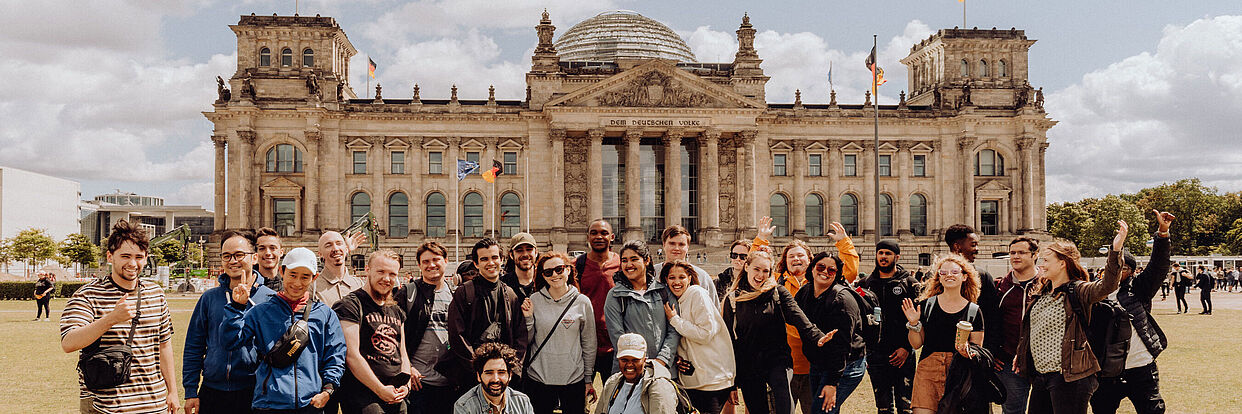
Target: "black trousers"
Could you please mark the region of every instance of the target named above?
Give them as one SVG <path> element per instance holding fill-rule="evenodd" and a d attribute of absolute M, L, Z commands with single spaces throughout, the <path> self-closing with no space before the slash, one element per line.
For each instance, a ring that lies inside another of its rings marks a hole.
<path fill-rule="evenodd" d="M 1088 404 L 1099 384 L 1095 374 L 1072 382 L 1066 382 L 1062 373 L 1058 372 L 1044 374 L 1036 374 L 1030 377 L 1031 385 L 1031 392 L 1027 413 L 1078 414 L 1086 414 L 1088 410 Z"/>
<path fill-rule="evenodd" d="M 690 400 L 694 407 L 704 414 L 720 414 L 729 398 L 733 388 L 727 388 L 723 390 L 713 391 L 704 391 L 689 389 L 685 390 Z"/>
<path fill-rule="evenodd" d="M 36 299 L 37 305 L 37 314 L 36 319 L 43 315 L 47 315 L 45 317 L 50 318 L 50 301 L 51 299 L 50 294 L 41 299 Z"/>
<path fill-rule="evenodd" d="M 199 389 L 199 414 L 215 414 L 250 413 L 253 399 L 253 388 L 246 388 L 235 391 L 227 391 L 217 390 L 204 386 Z"/>
<path fill-rule="evenodd" d="M 895 367 L 890 364 L 886 354 L 882 357 L 868 358 L 867 370 L 872 386 L 878 413 L 882 414 L 895 413 L 908 414 L 912 412 L 911 405 L 912 386 L 916 363 L 912 352 L 902 367 Z"/>
<path fill-rule="evenodd" d="M 1137 414 L 1163 414 L 1165 410 L 1165 403 L 1159 391 L 1159 376 L 1156 364 L 1154 362 L 1149 365 L 1125 370 L 1117 378 L 1100 378 L 1099 387 L 1091 399 L 1091 406 L 1094 414 L 1112 414 L 1116 412 L 1122 400 L 1129 398 Z"/>
<path fill-rule="evenodd" d="M 1178 312 L 1188 311 L 1189 309 L 1188 303 L 1185 298 L 1186 293 L 1184 289 L 1175 289 L 1175 293 Z"/>
<path fill-rule="evenodd" d="M 607 381 L 607 379 L 611 376 L 613 359 L 615 355 L 615 350 L 607 352 L 597 351 L 597 354 L 595 364 L 595 372 L 599 374 L 601 379 L 601 384 Z"/>
<path fill-rule="evenodd" d="M 1200 299 L 1203 310 L 1203 312 L 1210 313 L 1212 312 L 1211 291 L 1206 289 L 1202 289 L 1200 295 Z"/>
<path fill-rule="evenodd" d="M 406 398 L 408 414 L 427 414 L 448 413 L 452 412 L 454 403 L 459 397 L 460 393 L 454 388 L 450 386 L 435 386 L 423 384 L 419 390 L 415 391 L 411 391 L 410 396 Z"/>
<path fill-rule="evenodd" d="M 559 405 L 562 414 L 583 414 L 585 407 L 585 385 L 581 382 L 565 385 L 548 385 L 531 380 L 524 382 L 524 391 L 528 396 L 534 409 L 535 414 L 552 414 Z"/>
<path fill-rule="evenodd" d="M 406 400 L 393 404 L 385 403 L 368 388 L 354 380 L 352 384 L 342 388 L 342 392 L 334 393 L 334 396 L 341 394 L 338 399 L 341 412 L 345 414 L 406 414 Z"/>
<path fill-rule="evenodd" d="M 778 366 L 774 365 L 765 372 L 757 376 L 739 377 L 736 381 L 737 386 L 740 390 L 748 413 L 753 414 L 767 414 L 771 413 L 767 404 L 769 396 L 772 400 L 773 405 L 772 409 L 777 414 L 792 414 L 794 403 L 789 384 L 793 374 L 792 368 Z"/>
<path fill-rule="evenodd" d="M 298 409 L 256 409 L 253 411 L 257 414 L 323 414 L 326 412 L 322 409 L 316 408 L 312 405 Z"/>

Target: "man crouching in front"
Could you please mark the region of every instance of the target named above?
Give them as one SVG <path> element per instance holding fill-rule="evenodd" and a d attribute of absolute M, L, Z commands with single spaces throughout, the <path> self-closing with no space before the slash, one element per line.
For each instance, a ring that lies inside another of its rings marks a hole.
<path fill-rule="evenodd" d="M 533 414 L 534 410 L 527 395 L 508 387 L 512 374 L 518 363 L 515 351 L 507 345 L 494 342 L 486 342 L 475 349 L 471 363 L 479 384 L 469 390 L 455 402 L 453 414 Z"/>
<path fill-rule="evenodd" d="M 345 368 L 346 345 L 338 317 L 327 305 L 311 300 L 310 289 L 317 275 L 317 263 L 314 253 L 304 248 L 295 248 L 286 255 L 281 264 L 283 290 L 276 295 L 280 300 L 270 300 L 246 310 L 244 304 L 249 302 L 249 290 L 240 288 L 232 290 L 232 302 L 227 306 L 222 328 L 230 349 L 237 350 L 248 344 L 258 351 L 260 361 L 256 374 L 253 408 L 256 413 L 291 414 L 319 414 L 338 384 Z"/>

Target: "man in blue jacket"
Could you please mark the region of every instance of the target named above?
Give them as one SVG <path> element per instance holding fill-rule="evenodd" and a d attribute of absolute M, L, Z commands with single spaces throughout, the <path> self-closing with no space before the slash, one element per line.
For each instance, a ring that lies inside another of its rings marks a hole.
<path fill-rule="evenodd" d="M 222 307 L 226 310 L 222 330 L 230 351 L 237 351 L 252 345 L 260 356 L 255 375 L 256 381 L 252 406 L 257 413 L 320 413 L 337 387 L 345 368 L 346 347 L 339 319 L 328 305 L 311 300 L 311 288 L 317 275 L 316 255 L 306 248 L 297 248 L 290 251 L 282 260 L 281 273 L 283 278 L 282 289 L 273 299 L 251 307 L 242 306 L 249 301 L 249 291 L 239 286 L 232 289 L 232 301 Z M 302 319 L 305 307 L 310 309 L 307 323 L 309 334 L 308 343 L 295 355 L 293 364 L 282 368 L 274 366 L 264 357 L 293 324 Z"/>
<path fill-rule="evenodd" d="M 191 414 L 250 413 L 255 379 L 254 372 L 258 362 L 254 347 L 246 346 L 236 353 L 226 349 L 220 330 L 225 311 L 224 307 L 231 299 L 231 292 L 234 287 L 242 286 L 249 289 L 250 302 L 242 304 L 246 309 L 265 302 L 276 293 L 263 285 L 265 279 L 253 270 L 255 234 L 248 231 L 230 230 L 223 235 L 220 252 L 224 272 L 219 277 L 220 286 L 207 290 L 198 300 L 189 323 L 183 354 L 183 383 L 186 398 L 185 411 Z"/>

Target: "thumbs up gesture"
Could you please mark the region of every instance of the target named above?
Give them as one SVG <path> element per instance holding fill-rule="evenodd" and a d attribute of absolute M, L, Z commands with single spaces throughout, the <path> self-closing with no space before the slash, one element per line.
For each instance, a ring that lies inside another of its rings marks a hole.
<path fill-rule="evenodd" d="M 109 325 L 114 325 L 132 319 L 135 315 L 136 303 L 134 307 L 129 306 L 128 299 L 130 293 L 125 293 L 122 297 L 118 299 L 117 303 L 114 307 L 105 317 L 110 323 Z"/>

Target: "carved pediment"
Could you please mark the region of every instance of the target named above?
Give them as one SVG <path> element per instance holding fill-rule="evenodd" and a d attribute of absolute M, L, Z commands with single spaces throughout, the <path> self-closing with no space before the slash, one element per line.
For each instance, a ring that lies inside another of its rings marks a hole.
<path fill-rule="evenodd" d="M 409 144 L 405 141 L 399 138 L 395 138 L 385 143 L 385 147 L 391 150 L 403 150 L 409 147 Z"/>
<path fill-rule="evenodd" d="M 370 148 L 372 144 L 366 140 L 362 138 L 355 138 L 347 142 L 346 147 L 353 150 L 366 150 Z"/>
<path fill-rule="evenodd" d="M 443 150 L 448 148 L 448 146 L 442 139 L 436 138 L 432 138 L 424 140 L 422 147 L 427 150 Z"/>
<path fill-rule="evenodd" d="M 548 106 L 655 107 L 674 108 L 765 108 L 765 103 L 756 102 L 737 93 L 679 69 L 669 62 L 656 59 L 573 92 L 549 102 Z"/>
<path fill-rule="evenodd" d="M 275 197 L 296 197 L 300 196 L 302 190 L 302 186 L 284 177 L 278 177 L 261 186 L 262 191 L 268 196 Z"/>
<path fill-rule="evenodd" d="M 461 143 L 460 147 L 464 150 L 471 151 L 482 151 L 486 149 L 486 145 L 482 142 L 474 138 L 470 138 Z"/>
<path fill-rule="evenodd" d="M 990 179 L 975 187 L 975 191 L 978 196 L 994 196 L 1001 197 L 1006 196 L 1011 193 L 1012 190 L 1007 180 L 1003 179 Z"/>
<path fill-rule="evenodd" d="M 807 146 L 806 151 L 811 152 L 823 152 L 828 151 L 828 147 L 823 144 L 819 142 L 814 142 Z"/>
<path fill-rule="evenodd" d="M 896 146 L 889 142 L 885 142 L 879 145 L 879 152 L 883 153 L 886 152 L 895 152 L 899 149 Z"/>
<path fill-rule="evenodd" d="M 498 148 L 502 150 L 519 150 L 523 148 L 523 144 L 515 139 L 506 139 L 499 144 Z"/>
<path fill-rule="evenodd" d="M 850 142 L 840 148 L 842 152 L 861 152 L 864 150 L 863 147 L 854 142 Z"/>
<path fill-rule="evenodd" d="M 923 142 L 919 142 L 910 148 L 910 152 L 932 152 L 933 148 L 927 144 Z"/>

